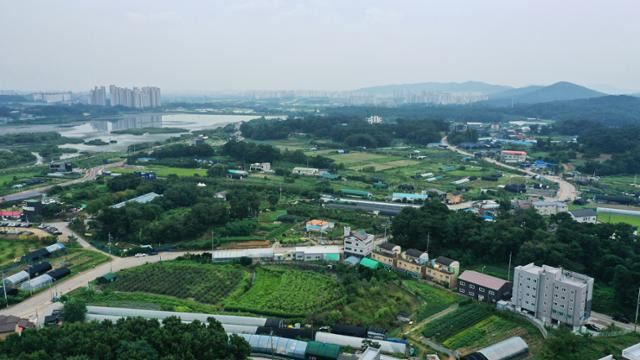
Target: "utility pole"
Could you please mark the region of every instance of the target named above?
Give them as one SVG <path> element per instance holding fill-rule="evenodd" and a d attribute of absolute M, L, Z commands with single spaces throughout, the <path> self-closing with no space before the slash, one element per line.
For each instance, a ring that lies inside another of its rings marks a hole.
<path fill-rule="evenodd" d="M 640 305 L 640 288 L 639 288 L 637 300 L 636 311 L 634 325 L 634 332 L 636 332 L 637 328 L 638 316 L 638 312 Z"/>
<path fill-rule="evenodd" d="M 428 232 L 427 245 L 426 249 L 427 255 L 429 255 L 429 251 L 430 239 L 430 232 Z"/>
<path fill-rule="evenodd" d="M 8 302 L 6 290 L 6 286 L 5 282 L 4 271 L 2 271 L 2 284 L 4 295 L 5 303 L 5 307 L 8 307 Z"/>
<path fill-rule="evenodd" d="M 110 273 L 113 273 L 112 265 L 113 261 L 111 250 L 112 242 L 111 235 L 109 231 L 108 236 L 108 246 L 109 250 L 110 264 Z"/>
<path fill-rule="evenodd" d="M 512 253 L 511 251 L 509 255 L 508 268 L 508 281 L 510 281 L 510 275 L 511 263 L 512 257 Z"/>
<path fill-rule="evenodd" d="M 211 243 L 212 247 L 211 250 L 212 250 L 211 255 L 211 259 L 213 263 L 214 255 L 214 233 L 212 229 L 211 234 Z"/>

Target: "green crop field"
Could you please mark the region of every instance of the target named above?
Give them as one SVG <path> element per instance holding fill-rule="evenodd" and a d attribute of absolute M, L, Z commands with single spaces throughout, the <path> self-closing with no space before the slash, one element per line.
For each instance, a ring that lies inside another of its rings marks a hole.
<path fill-rule="evenodd" d="M 116 281 L 104 287 L 108 290 L 131 292 L 139 292 L 172 296 L 180 298 L 189 298 L 204 303 L 215 304 L 235 290 L 242 291 L 248 280 L 249 276 L 248 272 L 237 266 L 227 265 L 201 264 L 189 261 L 175 261 L 143 265 L 143 266 L 118 272 Z"/>
<path fill-rule="evenodd" d="M 428 338 L 434 338 L 438 341 L 442 342 L 466 328 L 471 326 L 487 318 L 493 314 L 494 309 L 489 306 L 482 304 L 470 304 L 461 307 L 455 311 L 446 315 L 427 325 L 423 331 L 423 335 Z"/>
<path fill-rule="evenodd" d="M 604 223 L 625 223 L 636 227 L 640 227 L 640 216 L 626 215 L 622 214 L 604 213 L 598 213 L 597 218 L 598 221 Z"/>
<path fill-rule="evenodd" d="M 254 283 L 246 293 L 231 296 L 224 301 L 224 309 L 287 317 L 303 317 L 323 309 L 334 306 L 342 299 L 344 295 L 340 286 L 334 277 L 312 271 L 300 270 L 292 268 L 270 267 L 261 267 L 256 269 L 256 275 Z"/>
<path fill-rule="evenodd" d="M 63 255 L 53 257 L 49 260 L 53 267 L 63 267 L 61 266 L 69 267 L 72 273 L 75 274 L 94 267 L 109 260 L 108 256 L 100 252 L 77 248 L 70 248 L 72 249 L 67 249 Z"/>
<path fill-rule="evenodd" d="M 402 285 L 417 296 L 420 301 L 417 316 L 417 321 L 420 321 L 446 309 L 450 306 L 465 300 L 465 298 L 456 294 L 418 281 L 404 280 Z"/>
<path fill-rule="evenodd" d="M 462 350 L 463 353 L 474 351 L 513 336 L 518 336 L 523 337 L 529 346 L 531 352 L 535 353 L 542 344 L 542 336 L 536 328 L 523 319 L 515 318 L 515 316 L 503 316 L 497 314 L 490 316 L 463 330 L 443 341 L 443 345 L 449 348 L 454 349 Z"/>

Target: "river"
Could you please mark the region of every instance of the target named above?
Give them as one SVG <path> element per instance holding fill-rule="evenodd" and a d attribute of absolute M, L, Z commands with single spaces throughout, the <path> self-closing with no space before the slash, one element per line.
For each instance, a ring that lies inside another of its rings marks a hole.
<path fill-rule="evenodd" d="M 42 132 L 55 131 L 66 137 L 83 139 L 85 141 L 100 139 L 106 142 L 115 141 L 115 143 L 101 146 L 95 146 L 83 144 L 66 144 L 60 146 L 66 148 L 72 148 L 82 151 L 94 152 L 117 151 L 125 151 L 129 145 L 146 142 L 162 141 L 172 137 L 179 136 L 179 133 L 134 135 L 113 133 L 114 131 L 138 128 L 181 128 L 192 131 L 217 128 L 228 124 L 246 121 L 257 118 L 257 115 L 218 115 L 196 114 L 132 114 L 98 120 L 79 121 L 75 123 L 36 125 L 12 125 L 0 126 L 0 130 L 3 134 L 26 132 Z"/>

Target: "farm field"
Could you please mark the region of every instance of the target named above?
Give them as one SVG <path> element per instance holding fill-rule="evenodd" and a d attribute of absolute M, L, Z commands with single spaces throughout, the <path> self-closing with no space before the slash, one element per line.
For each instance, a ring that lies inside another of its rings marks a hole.
<path fill-rule="evenodd" d="M 501 341 L 513 336 L 521 336 L 529 346 L 531 353 L 536 354 L 542 345 L 543 337 L 536 328 L 525 320 L 517 318 L 511 314 L 496 314 L 490 316 L 463 330 L 443 341 L 443 345 L 449 348 L 458 350 L 464 353 L 469 353 L 490 345 Z"/>
<path fill-rule="evenodd" d="M 454 304 L 466 299 L 456 294 L 433 286 L 428 284 L 410 280 L 405 280 L 401 283 L 405 288 L 418 296 L 419 302 L 417 316 L 417 321 L 424 320 L 430 316 L 442 311 Z"/>
<path fill-rule="evenodd" d="M 65 249 L 65 254 L 50 258 L 49 261 L 54 268 L 61 267 L 69 267 L 73 275 L 74 274 L 84 271 L 109 260 L 108 256 L 102 253 L 90 250 L 75 248 Z"/>
<path fill-rule="evenodd" d="M 19 236 L 17 237 L 0 237 L 0 266 L 4 266 L 12 263 L 14 259 L 19 258 L 26 253 L 41 247 L 49 245 L 55 242 L 47 239 L 32 237 Z"/>
<path fill-rule="evenodd" d="M 443 342 L 450 337 L 492 315 L 495 310 L 488 305 L 480 304 L 471 304 L 460 307 L 453 312 L 446 315 L 433 322 L 428 324 L 422 332 L 425 337 L 429 338 L 433 338 L 440 342 Z"/>
<path fill-rule="evenodd" d="M 286 317 L 305 317 L 310 314 L 336 305 L 344 297 L 343 292 L 335 278 L 331 276 L 311 271 L 273 266 L 257 268 L 255 280 L 252 286 L 246 293 L 232 295 L 223 301 L 225 309 Z"/>
<path fill-rule="evenodd" d="M 123 271 L 117 273 L 117 279 L 103 288 L 107 290 L 126 292 L 138 292 L 171 296 L 179 298 L 188 298 L 200 302 L 210 304 L 218 304 L 222 298 L 237 290 L 242 290 L 247 283 L 249 278 L 248 272 L 238 266 L 228 265 L 201 264 L 189 261 L 171 261 L 145 265 L 140 267 Z"/>

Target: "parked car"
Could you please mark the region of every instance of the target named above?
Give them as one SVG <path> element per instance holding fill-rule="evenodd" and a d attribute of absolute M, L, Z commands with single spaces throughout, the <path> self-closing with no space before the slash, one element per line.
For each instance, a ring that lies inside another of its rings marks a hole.
<path fill-rule="evenodd" d="M 615 315 L 611 318 L 615 321 L 623 323 L 628 324 L 630 323 L 630 319 L 629 321 L 625 316 L 618 314 L 619 315 Z"/>
<path fill-rule="evenodd" d="M 145 253 L 137 253 L 136 252 L 135 257 L 145 257 L 148 255 Z"/>

